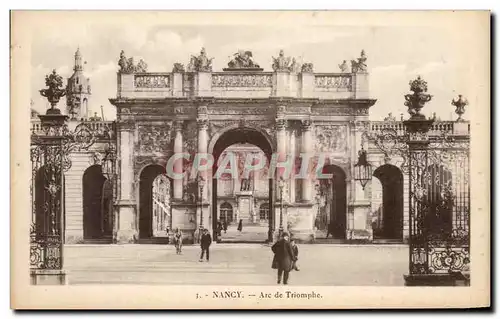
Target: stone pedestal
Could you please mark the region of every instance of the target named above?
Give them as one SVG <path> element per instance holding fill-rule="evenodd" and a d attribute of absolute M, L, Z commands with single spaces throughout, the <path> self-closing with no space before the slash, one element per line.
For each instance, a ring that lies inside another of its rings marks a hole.
<path fill-rule="evenodd" d="M 468 135 L 469 133 L 469 123 L 467 122 L 457 122 L 453 123 L 453 134 L 458 135 Z"/>
<path fill-rule="evenodd" d="M 236 195 L 237 199 L 239 216 L 237 221 L 239 222 L 239 219 L 242 219 L 244 224 L 247 223 L 253 223 L 253 219 L 251 215 L 253 204 L 253 195 L 252 191 L 241 191 Z"/>
<path fill-rule="evenodd" d="M 182 73 L 173 73 L 172 76 L 172 84 L 171 82 L 172 90 L 172 95 L 175 97 L 182 97 L 183 95 L 183 78 Z"/>
<path fill-rule="evenodd" d="M 67 280 L 66 273 L 64 270 L 60 270 L 30 269 L 30 283 L 33 285 L 67 285 Z"/>
<path fill-rule="evenodd" d="M 356 73 L 353 78 L 354 86 L 355 97 L 353 98 L 360 99 L 366 99 L 370 98 L 369 93 L 369 78 L 368 73 Z"/>
<path fill-rule="evenodd" d="M 304 243 L 310 243 L 314 241 L 314 224 L 315 206 L 311 203 L 296 203 L 287 206 L 286 211 L 285 225 L 286 225 L 285 229 L 289 232 L 296 241 Z"/>
<path fill-rule="evenodd" d="M 275 72 L 273 75 L 273 95 L 276 97 L 286 97 L 291 96 L 290 88 L 291 90 L 290 72 L 282 71 L 284 72 Z"/>
<path fill-rule="evenodd" d="M 428 274 L 408 275 L 404 275 L 405 282 L 405 286 L 470 286 L 470 279 L 469 275 L 456 272 L 458 273 L 442 274 Z"/>
<path fill-rule="evenodd" d="M 373 239 L 373 233 L 371 225 L 371 217 L 370 215 L 371 205 L 370 201 L 357 201 L 350 205 L 349 206 L 349 214 L 351 214 L 350 218 L 347 218 L 352 220 L 347 232 L 347 239 L 350 240 L 362 241 L 371 242 Z"/>
<path fill-rule="evenodd" d="M 118 210 L 118 224 L 117 239 L 117 243 L 122 244 L 135 243 L 138 238 L 137 228 L 135 221 L 135 202 L 122 200 L 118 202 L 117 206 Z"/>
<path fill-rule="evenodd" d="M 314 80 L 314 74 L 312 73 L 301 73 L 299 77 L 300 81 L 300 96 L 303 98 L 311 98 L 315 97 L 314 90 L 314 85 L 315 87 Z"/>
<path fill-rule="evenodd" d="M 212 74 L 207 72 L 199 72 L 195 74 L 195 94 L 198 96 L 211 96 L 212 94 L 211 85 L 212 87 Z"/>
<path fill-rule="evenodd" d="M 187 236 L 195 230 L 196 226 L 196 214 L 198 206 L 194 203 L 187 203 L 180 201 L 174 201 L 171 203 L 172 213 L 172 229 L 174 232 L 177 227 Z"/>

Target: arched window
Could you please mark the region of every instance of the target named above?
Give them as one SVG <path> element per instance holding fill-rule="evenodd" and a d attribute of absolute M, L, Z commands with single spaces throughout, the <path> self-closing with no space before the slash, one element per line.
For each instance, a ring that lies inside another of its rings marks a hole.
<path fill-rule="evenodd" d="M 259 219 L 262 220 L 268 220 L 269 218 L 269 203 L 264 203 L 260 205 L 259 212 Z"/>
<path fill-rule="evenodd" d="M 221 204 L 220 209 L 220 220 L 225 220 L 229 223 L 233 221 L 233 210 L 232 205 L 227 202 L 225 202 Z"/>

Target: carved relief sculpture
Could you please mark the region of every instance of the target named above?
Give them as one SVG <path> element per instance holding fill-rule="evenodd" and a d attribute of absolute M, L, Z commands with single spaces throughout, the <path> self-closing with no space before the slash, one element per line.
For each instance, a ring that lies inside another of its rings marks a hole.
<path fill-rule="evenodd" d="M 193 154 L 196 152 L 197 148 L 197 133 L 198 135 L 197 125 L 196 121 L 188 121 L 186 122 L 185 123 L 185 129 L 183 133 L 183 149 L 184 151 L 190 153 L 188 154 Z"/>
<path fill-rule="evenodd" d="M 169 76 L 167 75 L 136 75 L 134 79 L 136 89 L 137 88 L 165 88 L 170 86 L 169 80 Z"/>
<path fill-rule="evenodd" d="M 347 127 L 343 125 L 337 125 L 321 126 L 317 125 L 315 128 L 315 134 L 317 143 L 315 147 L 317 152 L 338 152 L 345 151 L 347 144 Z"/>
<path fill-rule="evenodd" d="M 172 124 L 168 123 L 167 125 L 159 127 L 155 126 L 139 126 L 139 140 L 139 153 L 144 155 L 149 154 L 153 154 L 159 156 L 165 156 L 169 153 L 170 149 L 171 135 L 171 130 Z"/>
<path fill-rule="evenodd" d="M 327 76 L 315 76 L 315 86 L 319 88 L 325 88 L 346 89 L 351 90 L 352 86 L 351 76 L 349 75 L 339 75 L 331 76 L 333 75 L 329 75 Z"/>
<path fill-rule="evenodd" d="M 268 87 L 272 86 L 272 75 L 248 75 L 241 74 L 237 75 L 212 75 L 212 86 L 215 87 Z"/>

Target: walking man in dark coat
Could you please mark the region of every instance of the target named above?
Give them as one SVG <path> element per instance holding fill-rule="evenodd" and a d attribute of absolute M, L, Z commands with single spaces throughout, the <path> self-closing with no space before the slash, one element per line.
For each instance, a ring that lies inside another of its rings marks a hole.
<path fill-rule="evenodd" d="M 200 243 L 201 249 L 201 253 L 200 260 L 198 261 L 202 262 L 205 253 L 206 251 L 206 257 L 207 263 L 209 260 L 209 248 L 212 242 L 212 240 L 211 236 L 208 231 L 208 229 L 204 229 L 203 231 L 203 235 L 201 237 Z"/>
<path fill-rule="evenodd" d="M 288 285 L 289 273 L 292 269 L 295 256 L 293 250 L 289 241 L 289 236 L 286 232 L 282 234 L 282 238 L 278 241 L 272 246 L 272 250 L 274 253 L 272 268 L 278 270 L 278 274 L 277 283 L 280 284 L 283 278 L 283 284 Z"/>

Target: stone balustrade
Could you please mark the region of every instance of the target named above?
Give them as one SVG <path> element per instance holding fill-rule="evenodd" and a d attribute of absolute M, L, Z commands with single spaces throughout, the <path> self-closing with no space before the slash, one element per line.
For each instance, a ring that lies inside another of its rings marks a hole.
<path fill-rule="evenodd" d="M 433 123 L 428 135 L 439 135 L 443 133 L 455 135 L 470 135 L 470 122 L 442 121 L 437 121 Z M 370 132 L 373 133 L 381 132 L 384 130 L 388 129 L 396 131 L 398 135 L 404 135 L 406 130 L 403 121 L 370 121 Z"/>
<path fill-rule="evenodd" d="M 319 73 L 269 72 L 241 70 L 233 71 L 211 72 L 131 73 L 118 73 L 117 98 L 155 98 L 178 97 L 192 97 L 199 96 L 239 98 L 248 97 L 264 98 L 269 97 L 284 97 L 334 99 L 360 99 L 369 98 L 368 73 Z"/>

